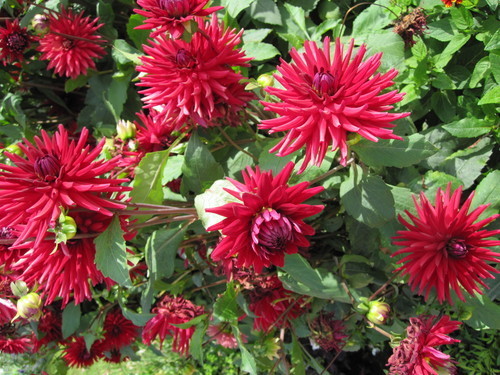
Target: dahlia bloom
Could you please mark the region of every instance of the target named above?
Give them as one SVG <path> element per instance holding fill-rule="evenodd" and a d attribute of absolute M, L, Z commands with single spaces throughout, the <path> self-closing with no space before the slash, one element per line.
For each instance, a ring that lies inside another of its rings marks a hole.
<path fill-rule="evenodd" d="M 208 231 L 221 230 L 223 237 L 211 254 L 212 259 L 216 261 L 237 257 L 236 267 L 248 267 L 253 266 L 256 273 L 261 273 L 263 268 L 273 265 L 280 267 L 284 265 L 285 254 L 297 253 L 300 247 L 307 247 L 311 244 L 305 237 L 314 234 L 314 229 L 309 225 L 304 223 L 303 219 L 321 212 L 325 208 L 321 205 L 309 205 L 301 203 L 322 191 L 323 187 L 308 188 L 309 182 L 303 182 L 293 186 L 286 184 L 295 165 L 290 161 L 276 177 L 271 171 L 261 172 L 258 166 L 253 170 L 249 167 L 242 172 L 244 184 L 229 178 L 237 190 L 224 189 L 229 193 L 241 201 L 228 203 L 220 207 L 206 209 L 207 212 L 218 214 L 227 218 L 220 222 L 207 228 Z"/>
<path fill-rule="evenodd" d="M 453 373 L 455 367 L 449 355 L 437 350 L 437 346 L 451 344 L 461 341 L 449 337 L 448 334 L 458 329 L 461 323 L 457 321 L 453 321 L 446 315 L 439 318 L 435 316 L 420 316 L 416 318 L 410 318 L 410 324 L 407 328 L 407 335 L 393 351 L 392 356 L 388 359 L 389 375 L 411 375 L 415 374 L 424 375 L 438 375 L 442 369 L 449 373 Z"/>
<path fill-rule="evenodd" d="M 33 347 L 31 337 L 27 336 L 18 337 L 14 338 L 5 337 L 2 333 L 3 329 L 4 328 L 0 327 L 0 352 L 8 354 L 19 354 L 29 352 L 31 351 Z"/>
<path fill-rule="evenodd" d="M 85 341 L 83 337 L 76 337 L 72 342 L 68 343 L 64 351 L 63 357 L 67 364 L 71 367 L 86 367 L 90 366 L 102 356 L 102 352 L 99 347 L 99 343 L 95 342 L 91 347 L 89 352 L 87 349 Z"/>
<path fill-rule="evenodd" d="M 46 307 L 43 311 L 43 314 L 40 320 L 37 328 L 38 332 L 44 335 L 39 339 L 35 340 L 35 352 L 41 347 L 51 342 L 60 343 L 65 343 L 62 334 L 62 311 L 59 309 Z"/>
<path fill-rule="evenodd" d="M 112 280 L 105 277 L 95 264 L 95 256 L 96 250 L 93 237 L 68 240 L 65 244 L 61 243 L 58 248 L 53 240 L 43 240 L 37 245 L 31 242 L 21 245 L 29 249 L 16 264 L 13 268 L 21 273 L 20 278 L 30 285 L 39 284 L 41 292 L 45 299 L 45 306 L 51 303 L 58 297 L 62 297 L 62 309 L 73 298 L 75 305 L 83 301 L 92 299 L 92 292 L 91 287 L 104 282 L 108 288 L 115 284 Z M 94 212 L 69 212 L 74 219 L 80 234 L 101 233 L 105 230 L 111 221 L 110 217 Z"/>
<path fill-rule="evenodd" d="M 151 33 L 151 37 L 155 37 L 156 35 L 168 32 L 173 38 L 177 39 L 181 37 L 185 29 L 184 24 L 195 19 L 195 17 L 203 17 L 215 12 L 225 7 L 219 6 L 203 9 L 209 0 L 138 0 L 137 4 L 145 10 L 137 9 L 133 10 L 146 18 L 143 25 L 136 27 L 136 29 L 157 29 Z"/>
<path fill-rule="evenodd" d="M 20 256 L 22 251 L 18 249 L 14 249 L 9 245 L 0 244 L 0 265 L 3 265 L 4 271 L 11 271 L 11 265 L 17 261 Z M 14 241 L 17 237 L 16 232 L 13 228 L 9 227 L 0 227 L 0 240 L 9 240 Z"/>
<path fill-rule="evenodd" d="M 462 191 L 461 187 L 452 193 L 450 183 L 445 191 L 438 189 L 434 206 L 432 205 L 424 194 L 420 193 L 420 203 L 414 198 L 417 216 L 405 211 L 412 223 L 408 222 L 400 215 L 398 219 L 407 229 L 396 232 L 398 236 L 393 237 L 395 245 L 404 246 L 391 256 L 406 255 L 396 263 L 402 264 L 396 271 L 402 270 L 404 275 L 409 274 L 409 286 L 427 299 L 432 288 L 436 291 L 438 300 L 441 304 L 445 299 L 452 305 L 450 290 L 453 289 L 460 300 L 465 301 L 462 288 L 472 295 L 476 292 L 483 294 L 479 285 L 486 286 L 482 279 L 495 277 L 491 274 L 499 272 L 494 268 L 486 262 L 498 262 L 499 254 L 485 248 L 498 245 L 500 241 L 485 239 L 499 234 L 500 230 L 479 230 L 500 216 L 497 214 L 478 222 L 474 223 L 489 205 L 483 205 L 469 212 L 474 193 L 469 196 L 462 206 L 460 204 Z"/>
<path fill-rule="evenodd" d="M 317 345 L 319 345 L 323 350 L 328 351 L 334 350 L 340 353 L 345 344 L 345 339 L 349 336 L 345 334 L 346 328 L 342 320 L 334 319 L 334 313 L 325 313 L 321 312 L 314 320 L 312 320 L 309 326 L 311 331 L 311 337 Z"/>
<path fill-rule="evenodd" d="M 147 108 L 160 108 L 160 114 L 173 121 L 176 130 L 182 128 L 187 121 L 207 127 L 216 118 L 227 116 L 228 107 L 232 111 L 239 111 L 249 100 L 253 98 L 253 94 L 244 91 L 243 86 L 238 82 L 245 77 L 230 68 L 236 66 L 249 66 L 249 60 L 237 46 L 240 42 L 242 31 L 236 33 L 234 29 L 224 29 L 215 16 L 209 22 L 205 23 L 200 19 L 197 25 L 202 32 L 196 32 L 189 43 L 183 40 L 175 40 L 159 34 L 152 42 L 152 46 L 144 46 L 144 51 L 148 56 L 141 57 L 143 64 L 136 69 L 146 74 L 141 76 L 138 86 L 147 87 L 140 91 Z"/>
<path fill-rule="evenodd" d="M 174 130 L 173 124 L 170 122 L 163 116 L 153 109 L 152 108 L 147 116 L 144 112 L 137 113 L 138 121 L 134 122 L 137 130 L 136 137 L 140 151 L 147 152 L 161 151 L 168 148 L 176 138 L 172 133 Z"/>
<path fill-rule="evenodd" d="M 50 13 L 49 18 L 49 32 L 39 39 L 40 46 L 36 49 L 42 53 L 40 60 L 49 60 L 48 69 L 53 69 L 56 74 L 74 79 L 82 74 L 86 74 L 88 69 L 95 69 L 96 67 L 93 59 L 102 57 L 106 53 L 102 45 L 106 41 L 95 32 L 105 24 L 97 24 L 98 18 L 83 17 L 83 11 L 75 15 L 70 9 L 62 8 L 59 14 Z"/>
<path fill-rule="evenodd" d="M 172 297 L 166 294 L 151 311 L 156 315 L 147 322 L 143 329 L 142 338 L 144 344 L 149 345 L 157 336 L 162 344 L 167 336 L 173 336 L 172 350 L 183 355 L 187 355 L 189 351 L 190 340 L 195 331 L 195 327 L 183 328 L 177 327 L 171 324 L 180 324 L 185 323 L 204 313 L 204 308 L 201 306 L 195 306 L 192 302 L 181 297 Z"/>
<path fill-rule="evenodd" d="M 298 317 L 304 313 L 307 308 L 304 304 L 305 299 L 302 297 L 297 298 L 293 293 L 285 289 L 276 275 L 268 277 L 249 293 L 250 300 L 249 309 L 257 316 L 254 318 L 253 329 L 266 332 L 274 327 L 280 328 L 283 327 L 289 327 L 289 321 Z"/>
<path fill-rule="evenodd" d="M 210 325 L 207 329 L 207 334 L 211 339 L 216 341 L 220 345 L 224 347 L 234 349 L 238 347 L 238 343 L 236 338 L 233 333 L 230 326 L 227 324 L 223 323 L 216 325 Z M 247 340 L 245 335 L 241 334 L 241 338 L 243 342 L 246 342 Z"/>
<path fill-rule="evenodd" d="M 274 77 L 283 85 L 284 89 L 266 87 L 265 91 L 281 99 L 281 103 L 262 102 L 265 109 L 277 113 L 280 117 L 262 121 L 259 127 L 273 133 L 283 131 L 289 132 L 270 152 L 278 151 L 277 156 L 285 156 L 300 149 L 305 145 L 305 159 L 299 172 L 303 172 L 308 164 L 320 165 L 324 158 L 329 147 L 334 151 L 340 148 L 341 164 L 345 165 L 348 153 L 347 138 L 348 133 L 356 133 L 367 139 L 375 142 L 379 139 L 403 139 L 392 133 L 392 128 L 396 126 L 390 122 L 410 115 L 407 113 L 388 113 L 394 104 L 402 100 L 403 95 L 394 90 L 380 95 L 381 91 L 391 86 L 398 72 L 394 68 L 384 74 L 375 73 L 381 63 L 381 52 L 362 62 L 366 49 L 366 45 L 361 45 L 353 59 L 354 40 L 351 41 L 345 54 L 343 43 L 336 39 L 333 59 L 330 52 L 330 39 L 326 37 L 321 50 L 315 42 L 305 41 L 305 52 L 299 54 L 294 47 L 290 53 L 293 63 L 286 63 L 283 59 L 277 69 L 281 74 Z"/>
<path fill-rule="evenodd" d="M 125 318 L 120 310 L 116 309 L 109 312 L 106 316 L 103 327 L 104 337 L 101 341 L 101 347 L 103 351 L 106 351 L 116 349 L 129 345 L 134 341 L 138 334 L 139 327 L 135 326 L 131 321 Z"/>
<path fill-rule="evenodd" d="M 114 214 L 108 209 L 121 209 L 125 207 L 122 203 L 113 201 L 101 194 L 130 190 L 132 188 L 120 186 L 127 179 L 109 179 L 100 177 L 116 167 L 116 159 L 106 161 L 100 160 L 96 161 L 102 150 L 105 140 L 103 139 L 93 150 L 86 144 L 89 134 L 88 130 L 84 127 L 77 142 L 69 140 L 67 132 L 61 124 L 58 131 L 51 137 L 44 130 L 41 137 L 34 137 L 34 144 L 25 139 L 18 145 L 26 156 L 26 159 L 14 154 L 5 153 L 12 161 L 13 165 L 0 164 L 0 226 L 14 226 L 18 224 L 26 224 L 15 243 L 17 245 L 31 236 L 36 237 L 36 246 L 40 243 L 49 228 L 54 227 L 62 210 L 76 207 L 83 208 L 109 216 Z"/>
<path fill-rule="evenodd" d="M 24 59 L 23 53 L 29 46 L 33 39 L 28 33 L 27 29 L 20 27 L 18 18 L 13 21 L 7 20 L 6 21 L 5 29 L 0 27 L 0 60 L 3 61 L 4 66 L 10 63 L 19 62 Z"/>

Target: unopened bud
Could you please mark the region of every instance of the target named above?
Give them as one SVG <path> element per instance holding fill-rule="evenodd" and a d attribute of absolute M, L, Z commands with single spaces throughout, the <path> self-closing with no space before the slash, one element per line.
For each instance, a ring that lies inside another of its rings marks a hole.
<path fill-rule="evenodd" d="M 13 322 L 16 318 L 21 317 L 30 320 L 35 321 L 39 320 L 42 314 L 42 301 L 40 297 L 37 293 L 32 292 L 20 298 L 17 303 L 17 314 L 12 320 Z"/>
<path fill-rule="evenodd" d="M 261 74 L 257 79 L 257 83 L 263 88 L 270 86 L 273 86 L 274 82 L 274 77 L 270 74 Z"/>
<path fill-rule="evenodd" d="M 132 122 L 124 120 L 119 120 L 116 127 L 117 131 L 117 134 L 118 138 L 124 141 L 135 137 L 136 133 L 136 126 Z"/>
<path fill-rule="evenodd" d="M 75 220 L 70 216 L 68 216 L 64 215 L 59 218 L 60 231 L 66 236 L 66 240 L 72 239 L 75 236 L 77 232 L 77 226 Z"/>
<path fill-rule="evenodd" d="M 33 18 L 31 23 L 32 27 L 36 34 L 40 35 L 40 36 L 45 34 L 48 32 L 49 28 L 49 21 L 47 16 L 42 14 L 38 14 L 33 17 Z"/>
<path fill-rule="evenodd" d="M 370 301 L 366 298 L 360 298 L 361 302 L 358 306 L 359 311 L 364 314 L 369 321 L 375 324 L 384 324 L 389 316 L 390 310 L 390 306 L 386 303 L 379 300 Z"/>
<path fill-rule="evenodd" d="M 8 146 L 4 149 L 4 150 L 12 154 L 15 154 L 19 156 L 23 156 L 24 154 L 20 147 L 16 144 L 12 144 Z"/>
<path fill-rule="evenodd" d="M 20 280 L 16 280 L 15 282 L 11 282 L 10 284 L 11 290 L 14 296 L 18 297 L 22 297 L 26 295 L 28 293 L 28 289 L 27 285 L 24 281 Z"/>

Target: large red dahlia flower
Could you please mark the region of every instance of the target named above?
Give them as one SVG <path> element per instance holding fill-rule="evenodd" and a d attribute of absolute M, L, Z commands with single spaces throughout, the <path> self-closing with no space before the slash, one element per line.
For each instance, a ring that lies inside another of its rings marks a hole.
<path fill-rule="evenodd" d="M 27 29 L 20 27 L 18 18 L 13 21 L 6 20 L 6 28 L 0 28 L 0 59 L 5 66 L 9 63 L 19 62 L 24 59 L 23 53 L 29 46 L 33 39 L 28 33 Z"/>
<path fill-rule="evenodd" d="M 131 321 L 125 318 L 119 309 L 115 309 L 107 313 L 103 327 L 104 337 L 101 341 L 101 350 L 106 351 L 116 349 L 129 345 L 133 342 L 138 335 L 139 327 L 135 326 Z"/>
<path fill-rule="evenodd" d="M 151 46 L 144 46 L 144 51 L 148 55 L 141 58 L 143 65 L 137 67 L 137 70 L 147 74 L 141 77 L 138 86 L 148 87 L 140 91 L 147 108 L 161 108 L 160 114 L 173 119 L 176 129 L 180 129 L 187 121 L 207 127 L 212 119 L 225 116 L 228 108 L 233 111 L 239 111 L 247 102 L 253 98 L 253 94 L 244 91 L 239 81 L 244 78 L 241 74 L 235 72 L 230 68 L 236 66 L 249 66 L 248 61 L 243 52 L 236 47 L 240 42 L 242 32 L 237 33 L 232 29 L 224 29 L 224 24 L 219 24 L 215 16 L 208 22 L 198 21 L 198 27 L 203 32 L 196 32 L 189 43 L 183 40 L 175 40 L 159 34 L 153 41 Z"/>
<path fill-rule="evenodd" d="M 185 29 L 184 24 L 198 17 L 206 16 L 219 10 L 225 7 L 219 6 L 203 9 L 209 0 L 138 0 L 137 4 L 145 10 L 138 9 L 134 9 L 135 12 L 147 18 L 142 25 L 135 28 L 140 29 L 156 29 L 151 35 L 152 37 L 169 31 L 173 38 L 177 39 L 181 37 Z"/>
<path fill-rule="evenodd" d="M 156 315 L 147 322 L 143 329 L 142 337 L 144 344 L 149 345 L 157 336 L 162 344 L 167 336 L 173 336 L 172 350 L 186 356 L 189 352 L 190 340 L 195 331 L 195 327 L 184 328 L 180 328 L 171 324 L 180 324 L 185 323 L 204 313 L 204 308 L 193 304 L 192 302 L 181 297 L 172 297 L 166 294 L 151 311 Z"/>
<path fill-rule="evenodd" d="M 427 299 L 431 290 L 435 289 L 439 302 L 447 301 L 453 303 L 450 292 L 452 288 L 461 300 L 465 300 L 462 291 L 462 287 L 473 296 L 475 292 L 482 293 L 481 289 L 478 284 L 486 286 L 482 279 L 495 277 L 491 274 L 499 272 L 486 262 L 498 262 L 499 253 L 491 252 L 485 247 L 500 245 L 500 241 L 484 239 L 499 234 L 500 230 L 479 230 L 499 217 L 498 214 L 474 223 L 489 205 L 483 205 L 468 213 L 474 193 L 472 193 L 460 208 L 460 203 L 462 191 L 461 187 L 451 194 L 451 189 L 449 184 L 445 192 L 438 188 L 435 202 L 433 206 L 424 194 L 420 194 L 420 203 L 414 198 L 417 216 L 405 211 L 412 223 L 399 216 L 399 221 L 408 229 L 399 231 L 394 244 L 405 247 L 391 256 L 406 254 L 398 263 L 404 264 L 397 270 L 403 270 L 403 275 L 409 274 L 409 285 L 420 294 L 424 294 Z"/>
<path fill-rule="evenodd" d="M 262 102 L 266 110 L 276 112 L 280 117 L 263 121 L 259 127 L 273 133 L 283 131 L 289 131 L 286 135 L 270 152 L 278 151 L 278 156 L 285 156 L 305 146 L 305 159 L 299 172 L 304 170 L 308 164 L 320 165 L 329 147 L 333 151 L 340 149 L 341 163 L 345 164 L 348 152 L 347 141 L 347 133 L 357 133 L 363 137 L 375 142 L 379 139 L 402 139 L 392 133 L 391 128 L 396 127 L 391 122 L 409 115 L 409 113 L 388 113 L 394 104 L 402 100 L 403 95 L 394 90 L 381 95 L 381 91 L 391 86 L 398 72 L 394 68 L 385 74 L 375 73 L 381 63 L 381 52 L 362 62 L 367 47 L 362 44 L 352 60 L 354 40 L 351 41 L 346 52 L 338 38 L 335 43 L 335 51 L 332 59 L 330 51 L 330 39 L 326 37 L 321 50 L 315 42 L 305 41 L 305 52 L 299 54 L 295 48 L 290 53 L 294 63 L 286 63 L 283 59 L 277 69 L 282 74 L 274 77 L 283 85 L 284 89 L 267 87 L 266 91 L 283 101 L 279 103 Z"/>
<path fill-rule="evenodd" d="M 130 190 L 128 187 L 120 186 L 127 179 L 110 179 L 101 177 L 116 167 L 116 158 L 108 161 L 96 160 L 101 153 L 105 140 L 104 138 L 93 150 L 86 144 L 89 133 L 84 127 L 77 142 L 69 140 L 67 132 L 61 124 L 58 130 L 51 138 L 44 130 L 41 137 L 36 136 L 33 144 L 25 139 L 19 146 L 26 156 L 26 159 L 14 154 L 5 153 L 15 165 L 0 164 L 0 227 L 26 224 L 16 240 L 17 245 L 31 236 L 36 236 L 36 246 L 43 239 L 47 230 L 56 224 L 62 209 L 77 207 L 84 208 L 110 217 L 113 213 L 108 209 L 121 209 L 125 207 L 122 203 L 110 200 L 102 194 Z"/>
<path fill-rule="evenodd" d="M 451 344 L 461 341 L 452 338 L 447 335 L 459 328 L 461 323 L 457 321 L 453 321 L 446 315 L 439 318 L 435 316 L 422 316 L 415 318 L 410 318 L 410 324 L 407 328 L 407 335 L 393 351 L 392 356 L 388 359 L 389 375 L 437 375 L 443 373 L 453 374 L 455 370 L 455 367 L 449 355 L 448 355 L 436 349 L 437 346 Z M 444 369 L 446 372 L 439 371 Z"/>
<path fill-rule="evenodd" d="M 56 15 L 52 13 L 49 16 L 49 32 L 42 37 L 38 49 L 42 54 L 40 60 L 49 60 L 48 69 L 54 69 L 56 74 L 74 79 L 82 74 L 86 74 L 88 69 L 95 69 L 95 63 L 93 59 L 102 57 L 106 53 L 101 43 L 105 42 L 103 38 L 95 32 L 104 24 L 97 24 L 98 18 L 92 20 L 88 17 L 83 17 L 83 11 L 75 15 L 72 11 L 62 8 L 61 13 Z"/>
<path fill-rule="evenodd" d="M 309 182 L 303 182 L 293 186 L 286 184 L 295 165 L 291 162 L 278 174 L 274 177 L 271 171 L 261 172 L 257 166 L 254 172 L 249 166 L 246 171 L 242 171 L 244 184 L 229 178 L 237 190 L 224 189 L 229 193 L 241 201 L 228 203 L 220 207 L 206 209 L 207 212 L 218 214 L 227 218 L 216 224 L 206 229 L 209 231 L 218 230 L 222 232 L 223 237 L 210 256 L 217 261 L 237 256 L 236 267 L 248 267 L 253 266 L 255 272 L 260 273 L 264 267 L 275 266 L 283 267 L 285 254 L 297 253 L 300 247 L 308 247 L 310 243 L 305 237 L 314 234 L 314 229 L 309 225 L 304 223 L 303 219 L 321 212 L 325 208 L 321 205 L 309 205 L 301 203 L 322 191 L 323 187 L 308 188 Z"/>

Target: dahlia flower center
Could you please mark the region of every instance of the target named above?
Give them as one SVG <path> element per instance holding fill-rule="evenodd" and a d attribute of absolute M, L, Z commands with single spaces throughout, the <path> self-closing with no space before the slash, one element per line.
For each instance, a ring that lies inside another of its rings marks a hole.
<path fill-rule="evenodd" d="M 330 95 L 334 94 L 334 85 L 335 79 L 333 75 L 328 72 L 322 70 L 314 74 L 312 85 L 313 89 L 320 95 Z"/>
<path fill-rule="evenodd" d="M 24 34 L 20 33 L 13 33 L 9 35 L 8 35 L 6 39 L 6 44 L 9 50 L 17 52 L 22 52 L 27 47 L 29 43 L 28 39 Z"/>
<path fill-rule="evenodd" d="M 271 208 L 263 210 L 254 220 L 252 227 L 252 239 L 255 244 L 265 248 L 271 252 L 282 251 L 286 248 L 287 243 L 291 241 L 293 236 L 293 226 L 289 219 Z"/>
<path fill-rule="evenodd" d="M 185 49 L 182 48 L 178 50 L 175 58 L 175 62 L 179 68 L 192 68 L 194 67 L 196 63 L 196 59 L 194 58 L 190 52 Z"/>
<path fill-rule="evenodd" d="M 458 239 L 452 239 L 447 243 L 446 248 L 446 250 L 449 256 L 455 259 L 461 259 L 465 258 L 469 250 L 464 240 Z"/>
<path fill-rule="evenodd" d="M 1 227 L 0 230 L 0 239 L 9 239 L 14 238 L 14 235 L 12 233 L 12 228 L 8 227 Z"/>
<path fill-rule="evenodd" d="M 169 15 L 175 18 L 179 18 L 188 15 L 190 8 L 189 4 L 189 0 L 159 0 L 158 3 L 159 7 L 169 13 Z"/>
<path fill-rule="evenodd" d="M 46 155 L 39 157 L 35 160 L 34 166 L 34 170 L 37 175 L 43 180 L 48 182 L 53 181 L 59 176 L 60 168 L 60 164 L 58 160 L 52 155 Z"/>
<path fill-rule="evenodd" d="M 61 44 L 62 44 L 63 49 L 68 50 L 72 49 L 74 45 L 74 41 L 70 39 L 64 39 Z"/>

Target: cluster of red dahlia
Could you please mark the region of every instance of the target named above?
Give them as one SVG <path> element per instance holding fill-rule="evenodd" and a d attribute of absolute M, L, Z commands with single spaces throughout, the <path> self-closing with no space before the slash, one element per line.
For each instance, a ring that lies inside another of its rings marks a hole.
<path fill-rule="evenodd" d="M 34 30 L 35 35 L 31 34 L 28 29 L 19 25 L 19 20 L 11 21 L 7 20 L 4 28 L 0 27 L 0 59 L 4 65 L 11 64 L 18 64 L 25 60 L 25 52 L 36 43 L 36 51 L 41 53 L 39 59 L 48 61 L 47 69 L 53 69 L 58 76 L 67 77 L 74 79 L 81 75 L 85 75 L 89 69 L 96 69 L 95 60 L 100 58 L 106 54 L 104 47 L 106 41 L 97 32 L 104 24 L 99 24 L 97 18 L 92 19 L 84 16 L 83 12 L 76 13 L 69 9 L 62 7 L 59 12 L 51 11 L 44 15 L 39 15 L 36 19 Z"/>

